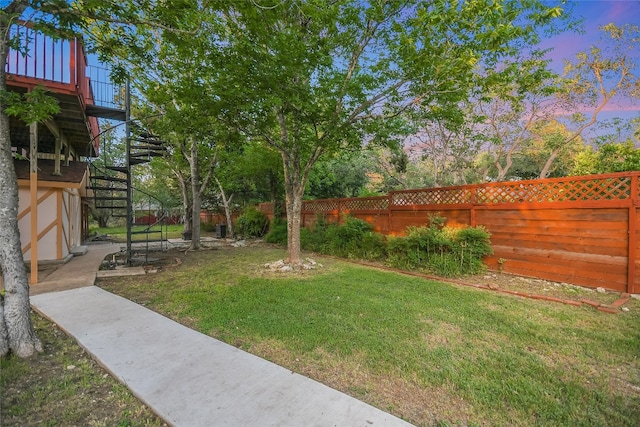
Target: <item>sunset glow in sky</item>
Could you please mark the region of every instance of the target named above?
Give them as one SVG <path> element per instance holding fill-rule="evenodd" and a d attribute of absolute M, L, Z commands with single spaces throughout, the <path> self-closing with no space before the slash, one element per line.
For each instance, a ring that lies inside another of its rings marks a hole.
<path fill-rule="evenodd" d="M 546 47 L 554 47 L 554 52 L 549 56 L 562 68 L 562 58 L 574 57 L 577 52 L 588 49 L 590 45 L 597 43 L 600 36 L 599 27 L 611 23 L 621 26 L 625 24 L 631 24 L 640 25 L 640 0 L 576 0 L 571 2 L 574 8 L 574 17 L 583 19 L 584 34 L 569 32 L 550 39 L 542 45 Z"/>
<path fill-rule="evenodd" d="M 640 25 L 640 0 L 576 0 L 571 2 L 574 8 L 573 15 L 584 20 L 583 24 L 584 34 L 568 32 L 547 40 L 543 43 L 542 47 L 555 49 L 547 56 L 553 60 L 552 65 L 556 72 L 562 73 L 563 67 L 563 59 L 573 59 L 579 51 L 587 51 L 591 45 L 597 44 L 601 34 L 599 27 L 611 23 L 621 26 L 625 24 L 631 24 Z M 600 116 L 603 120 L 618 117 L 627 119 L 640 115 L 640 101 L 620 100 L 613 99 Z M 640 64 L 640 46 L 637 47 L 635 63 Z M 636 67 L 635 75 L 640 75 L 640 67 Z"/>

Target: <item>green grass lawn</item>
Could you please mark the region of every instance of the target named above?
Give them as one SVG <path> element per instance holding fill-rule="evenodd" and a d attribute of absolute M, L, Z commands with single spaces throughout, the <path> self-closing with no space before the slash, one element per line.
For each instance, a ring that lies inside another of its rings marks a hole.
<path fill-rule="evenodd" d="M 324 268 L 292 274 L 266 272 L 262 264 L 285 257 L 283 250 L 255 247 L 191 253 L 183 264 L 142 280 L 133 277 L 101 281 L 99 285 L 152 308 L 198 330 L 325 383 L 419 425 L 635 425 L 640 421 L 640 302 L 633 300 L 628 303 L 629 312 L 613 315 L 586 308 L 518 298 L 374 269 L 331 259 L 318 258 Z"/>
<path fill-rule="evenodd" d="M 126 226 L 118 226 L 116 227 L 98 228 L 97 231 L 99 235 L 108 235 L 118 242 L 126 242 L 127 234 Z M 150 228 L 150 230 L 157 231 L 162 231 L 164 238 L 180 238 L 184 227 L 181 223 L 174 225 L 168 225 L 165 230 L 164 226 L 157 225 Z M 145 234 L 132 234 L 132 241 L 147 240 L 147 235 Z M 160 238 L 160 233 L 151 232 L 153 233 L 149 233 L 149 239 L 156 240 Z M 137 225 L 132 228 L 132 230 L 144 230 L 147 226 Z"/>

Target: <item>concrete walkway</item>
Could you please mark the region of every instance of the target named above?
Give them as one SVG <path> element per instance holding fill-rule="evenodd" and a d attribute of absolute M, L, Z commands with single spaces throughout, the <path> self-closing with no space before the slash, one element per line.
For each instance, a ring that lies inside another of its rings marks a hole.
<path fill-rule="evenodd" d="M 70 335 L 105 368 L 126 385 L 141 400 L 168 423 L 175 426 L 363 426 L 410 426 L 406 422 L 324 385 L 190 329 L 139 305 L 94 286 L 86 286 L 73 289 L 44 293 L 30 297 L 32 306 Z M 98 258 L 100 254 L 109 254 L 111 249 L 90 247 L 88 255 Z M 59 268 L 55 278 L 58 284 L 66 279 Z M 74 269 L 67 269 L 69 281 L 79 274 Z"/>
<path fill-rule="evenodd" d="M 112 243 L 100 243 L 87 245 L 87 253 L 80 256 L 75 256 L 68 262 L 58 267 L 53 272 L 42 279 L 36 284 L 30 286 L 30 295 L 35 295 L 50 292 L 72 289 L 94 285 L 97 272 L 106 256 L 120 251 L 121 245 Z"/>

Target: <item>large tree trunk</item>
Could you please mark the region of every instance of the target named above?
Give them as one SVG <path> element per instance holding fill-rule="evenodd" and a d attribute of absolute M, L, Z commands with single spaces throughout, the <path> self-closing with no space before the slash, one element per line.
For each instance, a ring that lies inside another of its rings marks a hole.
<path fill-rule="evenodd" d="M 297 189 L 286 186 L 286 208 L 287 212 L 288 250 L 288 257 L 287 262 L 294 265 L 302 264 L 300 238 L 301 220 L 302 202 L 302 198 Z"/>
<path fill-rule="evenodd" d="M 9 344 L 8 333 L 4 319 L 4 305 L 3 301 L 0 301 L 0 356 L 6 355 L 9 351 Z M 0 295 L 0 299 L 2 298 Z"/>
<path fill-rule="evenodd" d="M 178 170 L 174 170 L 179 179 L 183 196 L 183 202 L 185 209 L 185 231 L 187 231 L 187 218 L 191 223 L 189 227 L 192 236 L 190 250 L 200 250 L 200 217 L 202 196 L 212 175 L 212 173 L 216 165 L 216 155 L 212 155 L 205 177 L 201 181 L 201 166 L 199 165 L 198 146 L 197 142 L 190 138 L 188 152 L 184 142 L 180 143 L 180 151 L 189 164 L 190 170 L 190 180 L 191 200 L 189 204 L 189 195 L 187 182 L 182 173 Z"/>
<path fill-rule="evenodd" d="M 217 177 L 214 177 L 215 181 L 218 186 L 223 203 L 223 207 L 224 207 L 227 225 L 227 234 L 229 238 L 234 238 L 234 232 L 232 220 L 231 215 L 231 209 L 230 205 L 233 194 L 227 199 L 225 191 Z"/>
<path fill-rule="evenodd" d="M 505 180 L 505 178 L 513 163 L 512 156 L 512 151 L 510 150 L 505 157 L 505 165 L 501 166 L 499 154 L 494 157 L 494 165 L 496 166 L 497 172 L 496 181 L 501 182 Z"/>
<path fill-rule="evenodd" d="M 9 124 L 9 119 L 4 112 L 5 106 L 0 103 L 0 189 L 0 257 L 0 261 L 4 282 L 5 294 L 0 311 L 0 354 L 5 355 L 9 349 L 20 357 L 27 357 L 38 351 L 42 351 L 42 345 L 35 333 L 30 319 L 29 285 L 22 252 L 18 224 L 18 184 L 12 157 Z M 8 54 L 9 18 L 12 13 L 18 15 L 27 8 L 25 2 L 14 2 L 0 14 L 0 65 L 0 92 L 6 91 L 6 74 L 4 65 Z"/>
<path fill-rule="evenodd" d="M 505 162 L 504 166 L 500 163 L 503 152 L 500 148 L 497 153 L 494 153 L 494 164 L 497 170 L 496 182 L 500 182 L 504 181 L 513 164 L 513 155 L 520 144 L 521 139 L 520 135 L 513 144 L 507 151 L 505 155 Z"/>
<path fill-rule="evenodd" d="M 529 116 L 525 125 L 520 131 L 512 144 L 507 151 L 505 157 L 505 165 L 503 166 L 499 163 L 503 152 L 502 148 L 499 149 L 498 153 L 494 154 L 494 163 L 498 171 L 498 175 L 495 181 L 499 182 L 504 181 L 513 164 L 513 156 L 519 148 L 527 133 L 534 123 L 537 116 L 537 111 L 535 107 Z M 502 139 L 506 138 L 499 132 L 495 132 Z"/>
<path fill-rule="evenodd" d="M 303 163 L 300 146 L 290 139 L 285 116 L 281 110 L 276 110 L 280 131 L 282 145 L 279 149 L 282 157 L 283 163 L 285 187 L 288 240 L 288 263 L 294 265 L 302 265 L 300 234 L 302 223 L 302 208 L 304 191 L 308 177 L 312 167 L 324 152 L 323 148 L 316 146 L 312 149 L 307 160 Z"/>
<path fill-rule="evenodd" d="M 542 169 L 539 176 L 539 179 L 543 179 L 548 178 L 548 177 L 551 172 L 551 167 L 553 163 L 557 157 L 559 152 L 562 147 L 560 146 L 561 147 L 556 147 L 551 153 Z"/>
<path fill-rule="evenodd" d="M 108 221 L 110 217 L 110 215 L 97 215 L 99 216 L 94 216 L 97 221 L 100 228 L 107 228 L 108 226 Z"/>
<path fill-rule="evenodd" d="M 195 141 L 191 141 L 190 146 L 189 161 L 191 172 L 192 204 L 192 238 L 190 248 L 192 250 L 200 250 L 200 223 L 201 201 L 201 186 L 199 172 L 198 158 L 197 145 Z"/>
<path fill-rule="evenodd" d="M 179 170 L 175 168 L 174 172 L 178 179 L 181 191 L 182 196 L 182 200 L 184 215 L 184 223 L 183 232 L 187 233 L 192 231 L 193 218 L 192 211 L 192 206 L 191 201 L 189 195 L 189 185 L 183 173 Z"/>
<path fill-rule="evenodd" d="M 302 263 L 300 239 L 302 200 L 305 182 L 301 175 L 299 166 L 292 160 L 290 156 L 283 154 L 283 158 L 285 178 L 286 210 L 287 221 L 288 243 L 287 247 L 288 251 L 288 257 L 287 262 L 293 265 L 298 265 Z"/>
<path fill-rule="evenodd" d="M 100 228 L 104 228 L 108 227 L 108 222 L 111 216 L 108 210 L 104 209 L 105 210 L 98 209 L 93 205 L 89 205 L 89 207 L 92 217 L 97 221 Z"/>

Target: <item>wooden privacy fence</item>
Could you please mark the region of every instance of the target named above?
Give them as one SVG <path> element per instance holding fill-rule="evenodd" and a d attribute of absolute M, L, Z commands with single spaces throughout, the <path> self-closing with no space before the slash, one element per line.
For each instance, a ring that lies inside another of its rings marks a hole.
<path fill-rule="evenodd" d="M 640 171 L 611 174 L 495 183 L 389 192 L 388 196 L 304 201 L 302 223 L 307 227 L 312 226 L 318 217 L 324 217 L 327 222 L 339 223 L 344 215 L 350 215 L 367 221 L 379 232 L 390 235 L 404 235 L 408 226 L 420 226 L 428 224 L 430 214 L 438 213 L 445 218 L 448 225 L 484 226 L 491 234 L 494 255 L 485 260 L 489 268 L 526 276 L 596 288 L 600 287 L 623 292 L 640 293 Z M 273 204 L 265 203 L 260 206 L 264 212 L 272 216 Z"/>

